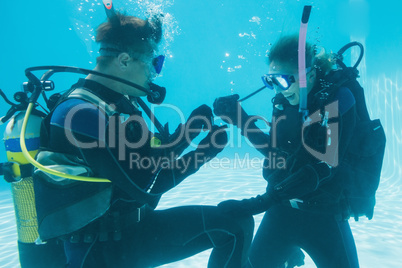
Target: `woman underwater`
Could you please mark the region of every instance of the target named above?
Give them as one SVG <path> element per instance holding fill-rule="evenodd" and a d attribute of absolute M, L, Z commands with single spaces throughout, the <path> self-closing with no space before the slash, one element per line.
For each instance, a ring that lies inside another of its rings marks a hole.
<path fill-rule="evenodd" d="M 266 134 L 255 125 L 255 121 L 262 117 L 250 116 L 240 106 L 238 94 L 215 99 L 214 113 L 226 122 L 237 126 L 241 132 L 265 157 L 263 176 L 268 182 L 266 193 L 250 199 L 224 201 L 218 205 L 228 213 L 239 215 L 254 214 L 266 212 L 252 244 L 249 257 L 249 267 L 282 267 L 294 251 L 301 248 L 307 252 L 318 267 L 359 267 L 355 244 L 351 230 L 345 216 L 346 208 L 343 201 L 343 170 L 339 168 L 344 158 L 345 153 L 354 131 L 356 116 L 355 98 L 347 87 L 336 88 L 333 94 L 327 94 L 327 90 L 331 84 L 326 78 L 333 66 L 330 55 L 316 55 L 315 47 L 307 42 L 306 47 L 306 68 L 308 115 L 307 120 L 303 120 L 303 116 L 299 111 L 299 105 L 302 94 L 299 87 L 298 62 L 298 35 L 282 36 L 273 46 L 268 55 L 269 65 L 269 73 L 263 77 L 264 84 L 269 88 L 274 89 L 276 94 L 272 101 L 273 111 L 270 133 Z M 286 166 L 282 169 L 269 169 L 267 163 L 270 152 L 286 159 Z"/>

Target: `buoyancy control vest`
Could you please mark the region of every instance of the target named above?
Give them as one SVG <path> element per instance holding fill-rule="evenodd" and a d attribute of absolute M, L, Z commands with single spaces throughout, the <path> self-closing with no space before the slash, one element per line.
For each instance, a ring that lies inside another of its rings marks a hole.
<path fill-rule="evenodd" d="M 326 79 L 332 85 L 320 95 L 321 99 L 329 98 L 336 93 L 340 87 L 346 87 L 350 89 L 356 101 L 356 124 L 353 137 L 348 147 L 344 158 L 339 169 L 339 176 L 343 176 L 344 186 L 344 196 L 345 200 L 344 218 L 353 217 L 357 222 L 360 216 L 366 216 L 369 220 L 373 217 L 376 200 L 375 195 L 380 183 L 381 174 L 386 142 L 386 136 L 382 125 L 379 119 L 371 120 L 368 111 L 364 94 L 364 90 L 357 80 L 358 72 L 355 67 L 344 67 L 333 71 L 327 75 Z"/>
<path fill-rule="evenodd" d="M 35 172 L 35 192 L 38 205 L 39 234 L 42 240 L 63 236 L 79 230 L 106 213 L 112 204 L 114 191 L 113 184 L 107 182 L 101 183 L 82 182 L 67 179 L 47 173 L 37 169 Z M 43 165 L 59 171 L 71 174 L 91 177 L 93 173 L 90 167 L 79 157 L 75 155 L 65 153 L 55 152 L 46 147 L 46 141 L 49 129 L 49 121 L 52 114 L 51 112 L 44 121 L 41 137 L 44 146 L 38 154 L 37 161 Z M 94 105 L 107 116 L 111 116 L 119 113 L 116 106 L 108 104 L 100 97 L 96 94 L 85 88 L 78 87 L 74 89 L 62 96 L 58 104 L 70 99 L 79 99 Z M 137 187 L 136 194 L 139 200 L 138 204 L 144 204 L 146 203 L 155 204 L 160 197 L 159 195 L 150 194 Z M 50 205 L 49 200 L 54 200 Z"/>

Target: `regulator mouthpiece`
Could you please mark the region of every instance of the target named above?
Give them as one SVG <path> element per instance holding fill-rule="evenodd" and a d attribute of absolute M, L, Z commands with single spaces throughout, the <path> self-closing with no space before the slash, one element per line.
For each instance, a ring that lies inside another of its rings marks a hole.
<path fill-rule="evenodd" d="M 166 96 L 166 88 L 164 87 L 159 86 L 153 83 L 150 83 L 150 90 L 153 93 L 147 96 L 147 100 L 151 103 L 160 105 L 164 100 Z"/>

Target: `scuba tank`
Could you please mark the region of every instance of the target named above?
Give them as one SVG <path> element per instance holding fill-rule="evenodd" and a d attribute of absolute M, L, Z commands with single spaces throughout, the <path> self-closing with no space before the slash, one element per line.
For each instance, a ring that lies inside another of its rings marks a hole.
<path fill-rule="evenodd" d="M 61 244 L 56 241 L 52 241 L 46 244 L 37 245 L 36 242 L 39 236 L 38 229 L 32 173 L 33 173 L 33 167 L 23 154 L 20 145 L 20 134 L 28 101 L 27 96 L 25 92 L 17 92 L 14 96 L 15 101 L 20 102 L 17 104 L 13 103 L 7 99 L 4 93 L 0 89 L 0 94 L 11 107 L 5 116 L 0 119 L 1 123 L 8 122 L 5 129 L 3 138 L 8 162 L 0 164 L 0 174 L 4 175 L 5 180 L 10 183 L 14 206 L 18 238 L 18 248 L 21 267 L 62 267 L 65 263 L 64 250 Z M 25 137 L 27 149 L 31 156 L 35 157 L 39 149 L 39 139 L 41 122 L 45 114 L 39 111 L 35 110 L 29 120 Z"/>
<path fill-rule="evenodd" d="M 19 145 L 20 132 L 25 112 L 21 112 L 11 118 L 6 127 L 4 134 L 4 141 L 6 150 L 7 160 L 12 163 L 11 169 L 12 173 L 12 178 L 8 177 L 6 180 L 11 183 L 11 188 L 13 198 L 17 224 L 18 240 L 23 243 L 34 243 L 39 236 L 37 230 L 38 225 L 36 217 L 36 212 L 33 187 L 32 170 L 32 166 L 23 155 L 21 148 Z M 39 148 L 39 140 L 40 128 L 42 117 L 35 115 L 33 115 L 30 119 L 27 129 L 27 144 L 29 153 L 34 157 L 37 153 Z M 10 182 L 10 178 L 14 180 L 14 182 Z"/>

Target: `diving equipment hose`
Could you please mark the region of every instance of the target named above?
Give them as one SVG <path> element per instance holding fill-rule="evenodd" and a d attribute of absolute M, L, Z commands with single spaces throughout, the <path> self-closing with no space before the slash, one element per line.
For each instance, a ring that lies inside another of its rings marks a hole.
<path fill-rule="evenodd" d="M 104 178 L 90 177 L 73 175 L 54 170 L 44 166 L 36 161 L 29 153 L 26 146 L 25 139 L 25 134 L 29 117 L 31 113 L 34 106 L 34 102 L 30 102 L 27 109 L 25 114 L 24 119 L 21 130 L 20 139 L 20 144 L 22 152 L 25 157 L 29 162 L 40 170 L 53 175 L 65 178 L 79 181 L 92 182 L 112 182 L 109 180 Z"/>

